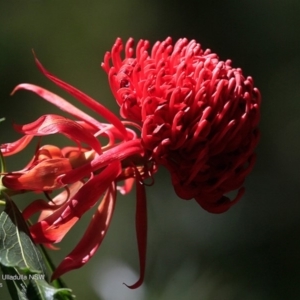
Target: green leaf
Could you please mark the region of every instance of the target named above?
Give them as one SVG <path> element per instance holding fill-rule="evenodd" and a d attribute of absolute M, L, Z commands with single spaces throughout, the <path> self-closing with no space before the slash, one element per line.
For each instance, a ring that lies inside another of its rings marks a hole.
<path fill-rule="evenodd" d="M 66 300 L 73 299 L 74 297 L 71 290 L 69 289 L 57 289 L 54 287 L 48 284 L 46 281 L 42 280 L 31 280 L 28 286 L 27 295 L 27 297 L 31 300 Z"/>
<path fill-rule="evenodd" d="M 64 288 L 57 288 L 49 284 L 46 274 L 47 271 L 43 259 L 43 257 L 38 248 L 33 241 L 26 223 L 21 213 L 11 199 L 4 193 L 2 193 L 6 201 L 6 206 L 4 210 L 0 215 L 0 266 L 3 274 L 3 278 L 6 282 L 11 296 L 13 300 L 70 300 L 74 298 L 70 289 Z M 45 258 L 48 262 L 48 257 L 45 250 Z M 61 282 L 57 280 L 56 284 Z"/>
<path fill-rule="evenodd" d="M 11 296 L 13 300 L 28 300 L 30 299 L 26 296 L 27 286 L 26 282 L 23 279 L 23 275 L 14 268 L 10 267 L 6 267 L 2 265 L 0 265 L 3 274 L 2 279 L 4 279 L 6 283 Z"/>
<path fill-rule="evenodd" d="M 41 243 L 40 248 L 40 249 L 45 259 L 44 260 L 46 263 L 48 268 L 52 273 L 55 269 L 55 266 L 52 261 L 44 246 Z M 66 284 L 65 283 L 61 278 L 58 278 L 54 280 L 53 279 L 52 284 L 53 286 L 59 289 L 63 289 L 67 288 Z"/>
<path fill-rule="evenodd" d="M 38 273 L 46 274 L 46 268 L 41 254 L 31 238 L 27 225 L 20 212 L 12 200 L 3 193 L 3 194 L 6 199 L 6 208 L 0 215 L 0 263 L 5 266 L 10 267 L 15 267 L 23 271 L 27 274 Z"/>

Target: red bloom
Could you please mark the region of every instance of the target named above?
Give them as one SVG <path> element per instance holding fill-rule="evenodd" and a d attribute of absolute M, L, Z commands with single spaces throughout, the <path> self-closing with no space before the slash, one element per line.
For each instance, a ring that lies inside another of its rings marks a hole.
<path fill-rule="evenodd" d="M 51 74 L 36 60 L 37 65 L 43 74 L 88 107 L 107 119 L 109 124 L 99 122 L 56 95 L 35 85 L 21 84 L 14 90 L 23 89 L 30 90 L 73 116 L 74 120 L 55 115 L 43 116 L 34 122 L 23 126 L 15 125 L 15 129 L 24 134 L 23 138 L 13 143 L 4 144 L 0 148 L 4 156 L 11 155 L 23 149 L 33 137 L 59 133 L 63 134 L 75 142 L 77 146 L 60 149 L 50 146 L 40 148 L 31 162 L 22 171 L 7 173 L 3 179 L 3 185 L 14 190 L 49 191 L 63 187 L 67 188 L 49 203 L 39 200 L 32 202 L 23 212 L 25 219 L 37 212 L 41 212 L 38 222 L 31 227 L 31 234 L 37 243 L 53 244 L 60 241 L 85 212 L 97 204 L 99 197 L 103 197 L 83 238 L 71 253 L 66 257 L 53 274 L 55 278 L 86 263 L 100 245 L 107 231 L 115 205 L 117 189 L 123 194 L 130 192 L 134 180 L 136 184 L 136 228 L 140 265 L 140 279 L 129 288 L 136 288 L 143 282 L 145 268 L 147 236 L 147 217 L 145 189 L 143 181 L 155 173 L 159 165 L 165 166 L 170 172 L 176 193 L 183 199 L 195 199 L 204 209 L 214 213 L 224 212 L 240 199 L 244 191 L 242 185 L 247 174 L 251 171 L 255 159 L 254 150 L 259 138 L 258 126 L 260 102 L 260 93 L 253 85 L 252 77 L 243 77 L 241 69 L 232 68 L 230 61 L 222 62 L 209 50 L 203 51 L 195 41 L 180 40 L 173 46 L 170 37 L 163 42 L 156 43 L 149 54 L 149 42 L 141 40 L 137 45 L 134 58 L 133 39 L 129 39 L 125 47 L 125 58 L 121 60 L 122 42 L 118 38 L 111 52 L 106 53 L 102 67 L 108 74 L 111 89 L 121 109 L 121 116 L 129 121 L 122 121 L 95 100 Z M 233 190 L 238 190 L 236 198 L 231 200 L 224 195 Z M 108 144 L 101 145 L 98 136 L 108 137 Z M 126 126 L 133 126 L 140 131 L 140 136 Z M 126 181 L 122 187 L 117 185 L 122 181 Z"/>
<path fill-rule="evenodd" d="M 253 152 L 259 138 L 257 126 L 259 121 L 260 93 L 253 85 L 252 77 L 244 77 L 241 70 L 231 67 L 231 61 L 220 61 L 217 55 L 208 50 L 203 51 L 200 45 L 193 40 L 179 39 L 173 48 L 171 37 L 162 42 L 157 42 L 149 53 L 149 42 L 142 40 L 137 45 L 134 58 L 133 39 L 128 40 L 125 47 L 125 59 L 121 60 L 122 40 L 117 38 L 111 52 L 106 53 L 102 67 L 108 73 L 111 89 L 120 107 L 122 117 L 136 122 L 142 126 L 142 143 L 148 156 L 158 164 L 166 167 L 170 172 L 175 190 L 179 197 L 186 199 L 194 198 L 205 209 L 214 213 L 224 212 L 242 196 L 244 189 L 240 188 L 253 166 L 255 158 Z M 232 201 L 223 194 L 239 189 L 237 197 Z M 111 59 L 113 66 L 109 65 Z"/>

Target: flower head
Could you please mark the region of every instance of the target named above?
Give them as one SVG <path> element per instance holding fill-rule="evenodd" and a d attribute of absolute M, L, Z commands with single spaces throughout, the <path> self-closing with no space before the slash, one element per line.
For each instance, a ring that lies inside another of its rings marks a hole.
<path fill-rule="evenodd" d="M 164 41 L 155 43 L 150 53 L 148 41 L 140 40 L 134 52 L 133 39 L 128 40 L 125 47 L 125 59 L 120 59 L 123 46 L 121 39 L 117 39 L 111 51 L 106 53 L 102 66 L 107 73 L 112 91 L 120 107 L 122 117 L 136 122 L 142 126 L 141 140 L 146 152 L 157 164 L 165 166 L 170 172 L 175 190 L 179 197 L 186 199 L 194 198 L 202 207 L 211 212 L 218 213 L 225 211 L 240 198 L 244 189 L 240 187 L 253 166 L 255 156 L 253 152 L 259 137 L 258 128 L 260 103 L 261 99 L 258 89 L 254 87 L 252 77 L 244 77 L 241 69 L 231 67 L 231 60 L 220 61 L 217 55 L 208 49 L 204 51 L 194 40 L 180 39 L 173 45 L 170 37 Z M 238 196 L 232 201 L 224 194 L 239 188 Z"/>

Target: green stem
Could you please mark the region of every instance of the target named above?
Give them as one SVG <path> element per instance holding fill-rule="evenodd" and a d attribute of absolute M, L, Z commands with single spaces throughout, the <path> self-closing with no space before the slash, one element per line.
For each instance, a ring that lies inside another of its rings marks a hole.
<path fill-rule="evenodd" d="M 44 257 L 44 261 L 45 261 L 47 267 L 52 274 L 56 268 L 54 263 L 53 262 L 46 249 L 45 250 L 45 246 L 41 244 L 40 244 L 36 246 L 39 246 Z M 64 283 L 62 279 L 58 278 L 59 279 L 55 279 L 52 283 L 54 287 L 59 288 L 67 288 L 66 284 Z M 32 225 L 32 222 L 29 220 L 27 220 L 27 223 L 30 225 Z"/>
<path fill-rule="evenodd" d="M 52 273 L 56 268 L 53 262 L 44 246 L 41 244 L 39 245 L 45 259 L 46 264 L 48 268 L 51 272 Z M 67 288 L 67 287 L 63 280 L 59 278 L 57 279 L 56 279 L 51 283 L 57 288 Z"/>

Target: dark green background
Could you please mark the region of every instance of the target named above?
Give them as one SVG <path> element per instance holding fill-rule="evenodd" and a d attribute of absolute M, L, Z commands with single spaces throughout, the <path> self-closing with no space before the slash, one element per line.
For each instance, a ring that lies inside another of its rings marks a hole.
<path fill-rule="evenodd" d="M 121 36 L 125 40 L 129 37 L 149 39 L 152 43 L 170 36 L 175 40 L 180 37 L 194 38 L 205 48 L 209 48 L 218 53 L 222 60 L 233 59 L 233 66 L 242 68 L 245 75 L 251 75 L 262 94 L 261 142 L 257 150 L 258 158 L 255 168 L 246 181 L 246 194 L 241 201 L 227 213 L 220 215 L 212 215 L 202 210 L 195 202 L 179 200 L 175 195 L 167 172 L 162 170 L 157 174 L 155 185 L 147 189 L 149 213 L 149 241 L 146 280 L 143 287 L 126 298 L 123 282 L 130 284 L 136 280 L 125 273 L 105 284 L 111 296 L 102 299 L 123 300 L 127 299 L 162 300 L 174 299 L 231 300 L 300 299 L 300 221 L 299 217 L 300 209 L 300 144 L 299 140 L 300 124 L 300 4 L 299 0 L 273 1 L 269 0 L 187 1 L 143 1 L 139 0 L 115 1 L 9 1 L 0 2 L 0 117 L 5 116 L 7 121 L 1 124 L 0 143 L 14 140 L 20 136 L 12 131 L 11 123 L 30 123 L 42 114 L 61 112 L 29 92 L 19 92 L 13 97 L 8 96 L 16 84 L 26 82 L 35 83 L 58 93 L 67 99 L 71 99 L 41 75 L 35 66 L 31 49 L 35 51 L 42 63 L 53 73 L 87 93 L 117 113 L 118 108 L 109 90 L 105 73 L 99 68 L 105 51 L 110 49 L 116 37 Z M 126 266 L 138 271 L 138 261 L 134 228 L 135 199 L 133 194 L 127 197 L 119 196 L 111 227 L 103 244 L 89 264 L 80 270 L 73 271 L 63 277 L 78 299 L 100 299 L 95 287 L 101 287 L 102 276 L 110 276 L 112 270 Z M 91 213 L 89 213 L 60 245 L 62 249 L 52 255 L 57 264 L 72 248 L 84 232 Z M 25 153 L 8 160 L 8 169 L 21 169 L 34 152 L 34 144 Z M 17 204 L 21 207 L 38 195 L 17 196 Z M 5 288 L 0 288 L 0 299 L 9 299 Z M 56 142 L 57 138 L 48 141 Z M 115 294 L 119 289 L 121 294 Z"/>

